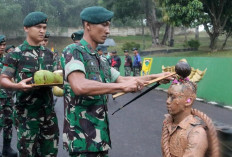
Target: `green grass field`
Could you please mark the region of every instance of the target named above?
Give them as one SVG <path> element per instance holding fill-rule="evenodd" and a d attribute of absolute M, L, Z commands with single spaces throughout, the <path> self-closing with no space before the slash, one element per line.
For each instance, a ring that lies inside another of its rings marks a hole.
<path fill-rule="evenodd" d="M 228 39 L 227 44 L 224 50 L 223 51 L 211 52 L 208 46 L 210 41 L 208 36 L 205 32 L 201 32 L 200 35 L 200 44 L 201 44 L 198 51 L 182 52 L 171 53 L 167 54 L 165 53 L 161 53 L 153 55 L 154 56 L 174 56 L 176 57 L 181 56 L 189 57 L 193 56 L 210 57 L 232 57 L 232 39 L 230 38 Z M 109 47 L 108 50 L 109 52 L 115 50 L 117 50 L 119 55 L 123 55 L 122 45 L 127 42 L 132 42 L 139 43 L 142 50 L 145 46 L 145 50 L 151 50 L 168 49 L 179 48 L 183 48 L 184 40 L 184 35 L 176 35 L 174 38 L 175 42 L 174 43 L 174 47 L 169 47 L 165 46 L 161 47 L 151 47 L 152 45 L 151 40 L 151 36 L 144 36 L 145 45 L 143 46 L 143 37 L 141 36 L 128 36 L 124 37 L 120 36 L 111 36 L 109 37 L 114 39 L 116 43 L 116 47 Z M 65 37 L 52 37 L 49 39 L 49 43 L 48 48 L 54 47 L 59 53 L 68 45 L 72 43 L 72 42 L 71 38 Z M 12 44 L 17 46 L 23 42 L 24 38 L 19 38 L 15 39 L 9 39 L 6 44 Z M 220 36 L 218 42 L 218 48 L 220 48 L 223 42 L 225 37 L 224 36 Z M 187 38 L 188 40 L 193 39 L 194 39 L 194 33 L 190 34 L 188 34 Z"/>

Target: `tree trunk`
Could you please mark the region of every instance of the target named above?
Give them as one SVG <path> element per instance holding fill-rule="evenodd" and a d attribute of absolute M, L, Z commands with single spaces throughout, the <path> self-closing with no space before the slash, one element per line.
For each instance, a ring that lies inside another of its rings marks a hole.
<path fill-rule="evenodd" d="M 187 42 L 187 29 L 188 28 L 184 27 L 184 35 L 185 37 L 184 42 Z"/>
<path fill-rule="evenodd" d="M 219 34 L 212 34 L 214 35 L 210 36 L 210 48 L 212 52 L 216 52 L 217 50 L 217 42 Z"/>
<path fill-rule="evenodd" d="M 143 18 L 141 18 L 142 31 L 142 35 L 143 47 L 143 51 L 145 48 L 145 42 L 144 31 Z"/>
<path fill-rule="evenodd" d="M 170 31 L 169 38 L 170 39 L 169 42 L 169 46 L 173 47 L 174 45 L 174 26 L 172 26 Z"/>
<path fill-rule="evenodd" d="M 223 44 L 222 43 L 221 49 L 222 51 L 225 47 L 228 39 L 232 34 L 232 31 L 231 31 L 227 33 L 226 36 L 226 37 Z"/>
<path fill-rule="evenodd" d="M 156 38 L 156 45 L 160 45 L 159 39 L 160 25 L 158 23 L 158 26 L 156 28 L 156 36 L 155 34 Z"/>
<path fill-rule="evenodd" d="M 170 25 L 166 24 L 165 32 L 162 40 L 161 45 L 166 45 L 166 41 L 167 42 L 170 29 Z"/>
<path fill-rule="evenodd" d="M 151 32 L 152 38 L 152 46 L 155 47 L 158 45 L 159 45 L 159 33 L 160 27 L 164 24 L 161 22 L 159 22 L 156 16 L 156 8 L 154 3 L 150 3 L 149 1 L 145 1 L 145 16 L 146 14 L 147 23 Z M 152 4 L 152 8 L 151 6 Z"/>
<path fill-rule="evenodd" d="M 206 31 L 210 38 L 210 43 L 209 47 L 211 50 L 211 52 L 213 52 L 217 51 L 217 41 L 220 34 L 219 32 L 219 28 L 215 26 L 214 27 L 212 33 L 211 33 L 209 28 L 207 24 L 204 24 L 204 27 Z"/>
<path fill-rule="evenodd" d="M 198 25 L 195 29 L 195 40 L 199 40 L 199 27 Z"/>

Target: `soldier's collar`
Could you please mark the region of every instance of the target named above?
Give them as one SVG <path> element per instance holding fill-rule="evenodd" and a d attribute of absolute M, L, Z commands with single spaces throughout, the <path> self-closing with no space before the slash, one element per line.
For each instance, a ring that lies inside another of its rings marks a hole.
<path fill-rule="evenodd" d="M 98 54 L 97 51 L 92 48 L 89 43 L 82 38 L 80 42 L 81 45 L 86 49 L 89 54 L 94 55 Z"/>
<path fill-rule="evenodd" d="M 36 49 L 40 48 L 42 50 L 46 49 L 42 46 L 31 46 L 26 39 L 23 44 L 27 46 L 28 46 L 28 48 L 29 50 Z"/>

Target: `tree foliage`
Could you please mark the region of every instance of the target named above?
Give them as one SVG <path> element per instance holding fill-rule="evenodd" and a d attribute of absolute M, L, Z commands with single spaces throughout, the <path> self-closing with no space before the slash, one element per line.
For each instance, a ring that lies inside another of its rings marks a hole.
<path fill-rule="evenodd" d="M 170 22 L 172 24 L 176 26 L 184 26 L 188 27 L 192 25 L 194 25 L 194 23 L 202 17 L 203 4 L 198 0 L 184 0 L 186 1 L 178 0 L 174 0 L 176 1 L 170 0 L 163 0 L 165 1 L 160 1 L 160 2 L 164 9 L 163 8 L 164 17 L 163 17 L 166 22 Z"/>
<path fill-rule="evenodd" d="M 22 29 L 22 25 L 24 17 L 29 13 L 35 11 L 41 11 L 47 14 L 48 16 L 49 24 L 50 28 L 52 27 L 56 28 L 60 26 L 61 27 L 76 27 L 81 25 L 80 14 L 83 8 L 91 6 L 98 5 L 98 1 L 86 0 L 38 0 L 40 1 L 34 0 L 0 0 L 0 19 L 1 31 L 6 32 L 8 32 L 14 30 Z"/>
<path fill-rule="evenodd" d="M 177 0 L 174 1 L 170 0 L 165 0 L 160 3 L 164 6 L 164 13 L 167 21 L 178 26 L 182 25 L 186 26 L 190 26 L 194 24 L 203 24 L 210 38 L 210 44 L 209 46 L 213 52 L 214 51 L 217 50 L 217 41 L 220 34 L 224 31 L 228 30 L 226 26 L 227 25 L 229 25 L 229 19 L 231 19 L 232 11 L 231 9 L 232 5 L 232 1 L 230 0 L 185 0 L 187 1 Z"/>

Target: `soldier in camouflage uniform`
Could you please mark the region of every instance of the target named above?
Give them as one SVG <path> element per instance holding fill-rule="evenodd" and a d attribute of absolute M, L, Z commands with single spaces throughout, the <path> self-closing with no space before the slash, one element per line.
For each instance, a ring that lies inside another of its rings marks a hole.
<path fill-rule="evenodd" d="M 27 37 L 23 44 L 15 48 L 15 51 L 7 54 L 4 60 L 4 65 L 1 76 L 0 83 L 3 87 L 17 90 L 16 95 L 15 111 L 14 113 L 18 139 L 18 144 L 17 146 L 21 157 L 29 157 L 40 156 L 53 157 L 57 155 L 58 149 L 59 132 L 57 118 L 54 110 L 53 97 L 51 87 L 42 87 L 34 88 L 30 85 L 32 82 L 32 78 L 35 72 L 39 70 L 46 70 L 53 71 L 55 65 L 53 65 L 54 61 L 54 57 L 52 52 L 40 45 L 40 43 L 43 39 L 46 31 L 47 21 L 47 15 L 41 12 L 32 12 L 26 16 L 23 23 L 25 32 L 27 33 Z M 10 82 L 11 78 L 14 78 L 16 83 Z"/>
<path fill-rule="evenodd" d="M 10 145 L 11 145 L 12 134 L 13 116 L 12 117 L 13 111 L 13 106 L 12 91 L 9 91 L 4 89 L 0 89 L 0 131 L 3 130 L 3 153 L 1 153 L 5 156 L 12 157 L 17 157 L 17 152 L 12 149 Z M 0 35 L 0 72 L 2 71 L 3 65 L 3 57 L 6 46 L 5 36 L 4 35 Z M 0 152 L 0 156 L 2 156 L 1 154 Z"/>
<path fill-rule="evenodd" d="M 74 43 L 79 43 L 83 36 L 84 31 L 83 30 L 79 30 L 79 31 L 72 33 L 71 38 L 72 39 Z"/>
<path fill-rule="evenodd" d="M 128 50 L 124 50 L 125 58 L 124 71 L 125 69 L 125 76 L 131 76 L 132 66 L 132 59 L 130 55 L 129 54 Z"/>
<path fill-rule="evenodd" d="M 84 32 L 83 30 L 79 30 L 79 31 L 72 33 L 71 38 L 72 39 L 74 43 L 69 45 L 63 50 L 62 55 L 60 60 L 61 62 L 61 68 L 64 69 L 65 61 L 64 57 L 64 53 L 67 52 L 67 49 L 73 49 L 71 48 L 76 46 L 75 42 L 76 43 L 79 43 L 83 36 Z"/>
<path fill-rule="evenodd" d="M 124 92 L 134 92 L 142 89 L 144 85 L 148 80 L 156 78 L 159 76 L 163 76 L 163 74 L 157 74 L 141 77 L 122 77 L 118 71 L 110 67 L 106 59 L 106 58 L 99 56 L 96 50 L 98 44 L 103 44 L 109 32 L 110 21 L 113 16 L 113 12 L 101 7 L 94 7 L 85 8 L 80 15 L 83 21 L 84 35 L 80 43 L 77 43 L 67 46 L 63 52 L 65 60 L 64 71 L 64 102 L 65 114 L 63 136 L 64 146 L 69 152 L 70 156 L 75 157 L 106 157 L 111 146 L 109 130 L 109 125 L 107 107 L 107 94 L 110 94 L 123 91 Z"/>
<path fill-rule="evenodd" d="M 58 68 L 53 70 L 60 70 L 61 68 L 60 58 L 59 55 L 58 51 L 57 51 L 53 50 L 52 53 L 54 51 L 54 55 L 55 61 L 54 59 L 55 63 L 54 63 L 56 66 Z M 50 33 L 47 31 L 46 31 L 44 39 L 41 43 L 41 45 L 45 47 L 45 49 L 48 49 L 48 51 L 52 51 L 51 50 L 47 48 L 49 41 Z"/>

